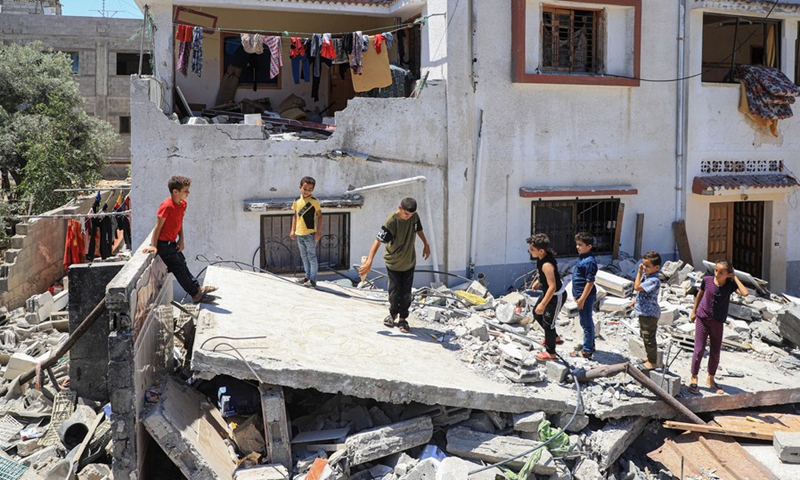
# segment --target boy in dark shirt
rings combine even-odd
[[[406,333],[410,332],[410,327],[407,320],[409,312],[416,260],[415,249],[415,234],[423,241],[423,256],[426,260],[430,254],[430,247],[423,231],[417,210],[417,201],[413,198],[407,197],[402,199],[397,211],[390,214],[386,219],[371,248],[367,259],[358,270],[363,279],[371,269],[373,259],[381,244],[386,244],[384,258],[389,280],[388,285],[389,301],[390,305],[389,314],[384,320],[384,325],[391,327],[395,326],[395,320],[399,317],[397,324],[401,332]]]
[[[566,299],[566,292],[559,273],[553,251],[549,248],[550,244],[549,237],[545,234],[540,233],[533,235],[526,240],[529,246],[529,253],[537,260],[538,280],[532,285],[532,290],[537,290],[541,287],[543,293],[536,303],[534,310],[534,318],[544,330],[545,336],[544,342],[545,351],[540,352],[535,356],[536,360],[543,362],[557,359],[556,350],[556,344],[561,343],[556,331],[556,323],[557,317]]]
[[[168,271],[173,274],[183,289],[191,296],[194,303],[211,300],[206,294],[216,291],[217,287],[209,286],[201,287],[196,279],[189,270],[183,253],[184,243],[183,219],[187,206],[186,198],[190,192],[191,179],[181,176],[172,176],[167,183],[171,195],[160,204],[158,211],[156,224],[152,234],[150,246],[143,249],[143,253],[157,253],[167,267]]]
[[[592,253],[593,243],[593,236],[586,232],[580,232],[575,237],[576,248],[580,258],[573,268],[572,282],[573,288],[573,295],[578,307],[581,326],[584,332],[584,339],[582,345],[576,345],[575,350],[571,355],[591,359],[595,350],[595,330],[592,315],[592,311],[596,296],[595,278],[598,269],[596,260]]]

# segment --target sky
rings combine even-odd
[[[142,18],[142,14],[136,5],[133,0],[61,0],[62,6],[62,14],[68,16],[84,16],[99,17],[104,16],[116,18]],[[106,14],[102,16],[101,11],[105,3]]]

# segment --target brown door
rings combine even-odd
[[[763,247],[764,202],[756,201],[752,202],[735,202],[734,207],[733,234],[733,263],[734,267],[745,271],[756,277],[761,277],[762,273]]]
[[[724,203],[710,203],[709,210],[708,247],[707,260],[713,262],[721,259],[732,261],[733,239],[733,202],[726,202]]]
[[[340,68],[338,64],[330,67],[330,93],[328,99],[328,110],[322,115],[327,116],[332,116],[335,112],[343,110],[347,105],[348,100],[355,97],[355,92],[353,88],[350,70],[346,68],[344,76],[340,76]]]

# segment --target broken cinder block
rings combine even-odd
[[[778,456],[782,462],[795,464],[800,463],[800,432],[779,431],[775,431],[773,435],[773,445]]]
[[[672,396],[676,396],[680,393],[681,383],[681,379],[680,377],[669,372],[660,372],[652,369],[649,373],[649,378],[657,385]]]
[[[348,437],[345,441],[350,458],[350,465],[359,465],[365,463],[424,444],[429,442],[433,434],[433,424],[431,418],[427,416],[423,416],[382,427],[375,428],[357,433]]]

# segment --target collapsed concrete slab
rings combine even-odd
[[[501,436],[477,432],[461,427],[451,428],[447,433],[447,451],[451,454],[492,463],[498,462],[515,456],[539,446],[541,442],[510,436]],[[546,448],[540,448],[541,456],[534,466],[533,472],[542,475],[553,475],[556,471],[556,466],[552,456]],[[523,468],[529,454],[516,460],[509,462],[508,466],[515,469]]]
[[[207,270],[205,282],[219,286],[216,303],[202,306],[193,349],[192,368],[200,377],[209,379],[222,374],[293,388],[313,388],[322,392],[344,394],[398,404],[414,401],[429,405],[442,405],[517,413],[534,410],[556,413],[567,407],[568,387],[553,385],[539,388],[501,383],[479,375],[458,359],[454,351],[459,347],[433,339],[424,325],[411,319],[412,333],[403,335],[382,325],[386,312],[386,305],[358,297],[369,292],[356,291],[321,281],[317,290],[310,289],[276,276],[212,266]],[[232,344],[244,358],[239,358],[226,344]],[[234,342],[219,336],[238,337]]]
[[[647,424],[651,420],[647,417],[633,417],[624,419],[613,420],[599,430],[592,432],[587,439],[588,444],[593,451],[598,454],[600,460],[599,467],[604,470],[614,463],[619,457],[633,442],[644,430]]]
[[[206,415],[201,406],[206,401],[203,395],[189,387],[181,384],[170,377],[166,377],[156,404],[147,404],[142,414],[142,423],[158,444],[187,478],[207,480],[231,479],[236,466],[223,437],[218,430],[217,422]]]
[[[385,426],[363,431],[348,437],[345,442],[349,453],[350,465],[359,465],[365,463],[427,443],[433,435],[433,424],[430,417],[425,416]]]

